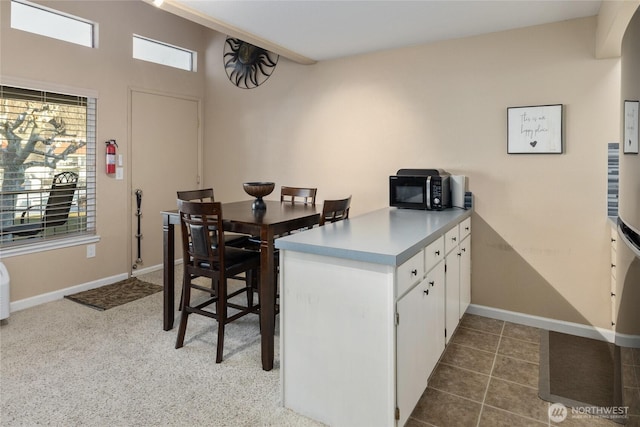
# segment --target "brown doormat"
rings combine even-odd
[[[66,296],[65,298],[93,308],[102,311],[145,297],[163,290],[162,286],[157,285],[142,281],[136,278],[131,278],[116,283]]]
[[[626,423],[626,411],[622,417],[619,411],[623,406],[620,350],[618,346],[607,342],[550,331],[542,330],[541,334],[540,353],[539,397],[544,400],[574,408],[583,415],[587,410],[589,414],[605,417],[622,424]]]

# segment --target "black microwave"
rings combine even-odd
[[[389,192],[390,206],[401,208],[429,210],[441,210],[451,207],[450,176],[449,174],[440,169],[401,169],[394,175],[389,177]]]

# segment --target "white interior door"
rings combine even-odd
[[[181,190],[195,189],[199,187],[200,154],[200,134],[199,127],[200,105],[199,100],[133,90],[131,94],[131,115],[132,131],[131,142],[132,252],[132,268],[133,272],[152,268],[161,264],[163,251],[161,210],[176,209],[176,191]],[[142,191],[140,226],[140,254],[138,254],[138,223],[136,193],[137,189]],[[179,227],[176,227],[176,255],[178,259],[181,255]]]

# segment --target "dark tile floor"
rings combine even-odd
[[[406,427],[438,426],[443,427],[485,426],[489,427],[548,426],[568,427],[581,426],[621,426],[615,422],[598,417],[574,417],[570,412],[565,420],[559,423],[550,422],[548,414],[549,403],[538,398],[539,347],[540,339],[540,329],[468,314],[462,320],[439,363],[429,381],[429,385],[407,423]],[[624,395],[624,405],[629,406],[626,427],[640,427],[640,349],[622,348]]]

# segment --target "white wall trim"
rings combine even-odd
[[[126,273],[122,273],[120,274],[74,286],[27,298],[10,303],[10,312],[13,312],[37,306],[38,305],[64,298],[65,295],[70,295],[75,293],[92,289],[127,279],[130,276]]]
[[[132,277],[136,277],[142,275],[153,272],[163,269],[163,264],[158,264],[156,265],[140,269],[133,270],[132,273]]]
[[[626,347],[640,348],[640,336],[630,335],[615,333],[614,331],[593,326],[547,318],[485,306],[471,304],[466,311],[467,313],[510,322],[539,328],[573,335],[605,341]]]
[[[10,303],[10,313],[37,306],[38,305],[64,298],[64,296],[87,290],[93,289],[127,279],[130,276],[126,273],[123,273],[74,286],[27,298]],[[146,268],[137,270],[133,272],[132,277],[136,277],[141,275],[163,269],[163,264],[158,264]],[[175,260],[175,265],[182,264],[182,258]]]
[[[640,348],[640,336],[616,333],[615,344],[619,346],[624,347]]]
[[[15,256],[20,256],[40,252],[82,245],[97,243],[101,240],[99,235],[84,235],[82,236],[74,236],[58,239],[52,239],[38,242],[31,244],[26,244],[1,250],[0,251],[0,258],[7,258]]]

